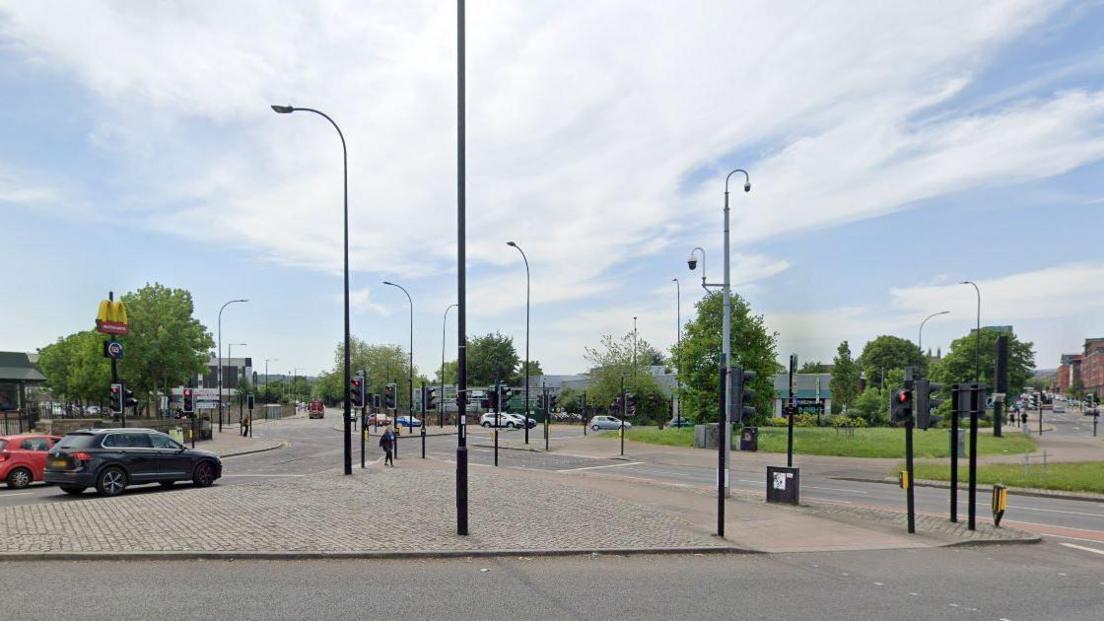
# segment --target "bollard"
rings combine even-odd
[[[423,420],[423,424],[421,428],[421,458],[424,459],[426,458],[426,435],[425,424]]]
[[[1002,518],[1007,507],[1007,488],[1002,484],[994,484],[992,490],[992,509],[995,527],[999,527]]]

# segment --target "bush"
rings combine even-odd
[[[837,416],[832,418],[832,427],[867,427],[866,421],[861,418],[846,416]]]

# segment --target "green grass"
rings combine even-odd
[[[832,428],[805,428],[794,428],[794,450],[796,454],[874,458],[904,458],[904,430],[897,428],[858,428],[851,437]],[[979,454],[1016,454],[1034,451],[1035,445],[1031,438],[1014,432],[999,439],[983,433],[978,438]],[[688,428],[663,430],[634,428],[627,431],[626,439],[644,443],[690,447],[693,442],[693,430]],[[914,432],[914,457],[946,457],[950,456],[949,437],[946,429]],[[765,452],[786,452],[787,429],[779,427],[759,427],[759,450]],[[607,432],[607,435],[616,437],[616,432]]]
[[[1104,462],[1080,462],[1078,463],[1052,463],[1047,465],[1045,472],[1041,463],[1032,463],[1025,472],[1023,464],[999,464],[983,465],[978,467],[978,482],[984,484],[1002,483],[1009,486],[1055,490],[1096,492],[1104,494]],[[914,469],[916,479],[949,481],[949,464],[915,464]],[[964,465],[960,463],[959,470],[960,482],[965,481],[967,475]]]

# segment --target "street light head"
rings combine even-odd
[[[384,285],[395,286],[394,283],[393,283],[389,281],[383,281],[383,283]]]
[[[745,193],[746,192],[750,192],[751,188],[751,186],[750,182],[746,182],[744,186]]]
[[[516,243],[513,241],[509,241],[508,240],[507,245],[511,247],[516,247]]]
[[[294,108],[289,105],[272,105],[271,108],[277,113],[284,114],[288,114],[293,112]]]

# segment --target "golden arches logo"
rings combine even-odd
[[[121,301],[102,300],[99,305],[96,321],[97,331],[105,334],[122,335],[129,334],[128,322],[125,304]]]

